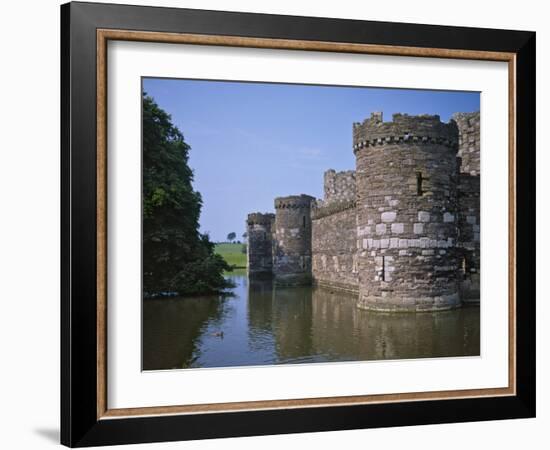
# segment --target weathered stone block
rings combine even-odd
[[[419,239],[409,239],[408,242],[408,247],[419,248],[421,244],[421,240]]]
[[[391,232],[394,234],[400,234],[404,232],[404,224],[402,223],[395,223],[391,224]]]
[[[424,227],[423,223],[414,223],[413,228],[413,232],[416,234],[422,234],[424,231]]]
[[[375,226],[376,234],[382,235],[380,234],[386,234],[387,230],[387,225],[384,223],[380,223]]]
[[[443,215],[443,222],[447,223],[454,222],[455,220],[455,216],[452,214],[448,212],[445,212]]]
[[[430,214],[427,212],[423,211],[419,211],[418,214],[418,221],[421,222],[429,222],[430,220]]]
[[[372,230],[371,231],[371,226],[365,226],[363,227],[357,227],[357,232],[358,236],[362,236],[371,234]]]

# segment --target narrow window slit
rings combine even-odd
[[[421,172],[417,172],[416,176],[417,184],[417,196],[422,196],[423,194],[422,184],[423,180],[422,174]]]

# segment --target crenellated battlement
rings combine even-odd
[[[275,198],[274,204],[275,210],[282,209],[301,209],[305,208],[309,209],[315,200],[315,198],[311,196],[303,194],[291,196],[281,197]]]
[[[248,214],[247,218],[247,222],[248,226],[259,225],[266,226],[271,225],[275,218],[275,214],[271,213],[262,213],[256,212]]]
[[[464,113],[455,113],[452,117],[455,121],[461,131],[468,131],[474,132],[477,126],[479,128],[480,116],[480,111],[474,111],[476,112]]]
[[[441,122],[439,115],[422,115],[394,114],[391,122],[384,122],[382,113],[376,112],[361,123],[353,123],[353,148],[354,152],[370,146],[382,146],[388,144],[437,144],[456,149],[458,145],[458,129],[456,123],[452,120],[448,123]]]

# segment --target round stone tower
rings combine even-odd
[[[384,311],[425,311],[454,308],[460,304],[458,289],[457,224],[457,160],[458,130],[455,122],[442,123],[437,115],[410,116],[405,114],[393,114],[393,122],[383,122],[382,113],[373,113],[370,118],[353,126],[353,142],[356,161],[359,294],[358,307]]]
[[[247,216],[247,236],[248,241],[247,250],[247,268],[249,276],[271,276],[272,272],[272,265],[273,227],[275,219],[275,214],[252,213]]]
[[[273,251],[273,273],[276,285],[303,285],[311,283],[311,208],[314,197],[302,194],[296,196],[280,197],[275,199],[275,237]]]

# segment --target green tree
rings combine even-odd
[[[231,242],[236,239],[236,233],[234,232],[230,232],[227,236],[227,240]]]
[[[223,275],[223,270],[232,270],[222,257],[214,253],[214,246],[207,234],[199,233],[199,220],[202,204],[201,194],[192,187],[193,173],[188,164],[190,147],[185,141],[182,133],[171,123],[171,116],[159,107],[152,98],[143,93],[143,289],[147,296],[164,292],[176,292],[181,295],[218,292],[229,286]]]

